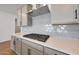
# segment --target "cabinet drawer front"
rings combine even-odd
[[[23,45],[22,46],[22,55],[28,55],[28,47]]]
[[[43,52],[41,52],[35,49],[28,46],[25,46],[25,44],[22,44],[22,55],[39,55],[43,55]],[[31,51],[28,51],[29,50]],[[30,53],[31,54],[29,54],[29,53]]]
[[[29,54],[34,55],[43,55],[43,52],[40,52],[35,50],[31,50],[31,53]]]
[[[56,50],[52,49],[46,47],[45,49],[44,47],[44,50],[45,54],[50,55],[67,55],[67,54]]]
[[[40,45],[32,42],[26,40],[22,40],[22,44],[23,43],[27,46],[29,46],[37,50],[42,51],[43,51],[43,46]]]

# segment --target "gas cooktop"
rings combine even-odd
[[[23,35],[23,37],[29,38],[40,41],[45,42],[46,42],[49,37],[49,35],[40,34],[33,33],[29,34]]]

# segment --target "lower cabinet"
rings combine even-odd
[[[34,49],[31,49],[30,51],[30,55],[43,55],[42,52],[39,51]]]
[[[14,52],[16,48],[15,43],[15,38],[16,37],[12,36],[11,37],[10,47]]]
[[[11,37],[11,42],[10,46],[13,51],[17,54],[20,55],[21,53],[21,39],[14,36]]]
[[[26,46],[22,43],[22,50],[21,54],[24,55],[28,55],[29,54],[28,51],[28,47]]]
[[[32,44],[33,46],[30,46],[30,42],[29,41],[22,40],[22,55],[43,55],[43,51],[41,51],[33,47],[34,45]],[[28,45],[27,42],[29,43]],[[36,45],[38,45],[36,44]],[[38,47],[38,46],[37,47]]]
[[[41,55],[43,54],[39,51],[33,48],[26,46],[22,46],[22,55]]]
[[[61,52],[57,50],[46,47],[44,47],[44,54],[47,55],[69,55],[63,52]]]
[[[16,46],[15,44],[16,48],[15,50],[16,54],[20,55],[21,53],[21,39],[20,38],[16,38],[15,42]]]
[[[15,36],[12,36],[11,39],[11,46],[10,46],[13,51],[17,53],[15,54],[22,55],[69,55],[65,53],[51,48],[37,44],[38,43],[34,43],[30,41],[23,39],[21,39]],[[27,39],[28,39],[28,38],[27,37]]]

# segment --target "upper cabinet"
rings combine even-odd
[[[28,11],[31,10],[32,10],[32,6],[29,4],[25,5],[22,6],[22,7],[18,9],[17,13],[18,15],[18,26],[31,26],[32,24],[32,17],[30,13],[27,14]]]
[[[26,13],[31,13],[32,17],[34,17],[48,13],[49,13],[49,9],[47,5],[39,4],[33,4],[32,6],[32,10],[31,10]]]
[[[26,13],[30,10],[31,10],[31,5],[26,5],[22,7],[22,21],[21,25],[24,26],[30,26],[32,23],[32,18],[29,12],[29,14]]]
[[[33,9],[32,7],[33,10],[36,9],[40,8],[44,6],[46,6],[46,4],[32,4]]]
[[[49,13],[49,9],[47,5],[43,6],[37,6],[37,9],[34,9],[32,15],[33,17],[41,15],[48,13]]]
[[[30,5],[32,4],[28,4],[24,5],[20,8],[17,10],[17,26],[31,26],[32,24],[32,17],[34,17],[45,14],[50,12],[48,6],[44,4],[36,4]]]
[[[51,16],[51,20],[52,24],[69,24],[78,23],[78,20],[79,16],[78,18],[79,14],[79,10],[78,5],[72,4],[51,4],[53,5],[48,5],[50,12]]]
[[[21,9],[17,9],[17,18],[15,22],[16,22],[16,26],[21,26],[21,15],[22,13],[21,13]],[[17,22],[16,22],[17,21]]]

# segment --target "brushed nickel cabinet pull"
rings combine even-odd
[[[31,52],[30,54],[31,50],[29,48],[28,51],[28,55],[31,55]]]
[[[77,8],[75,11],[75,19],[77,19]]]

